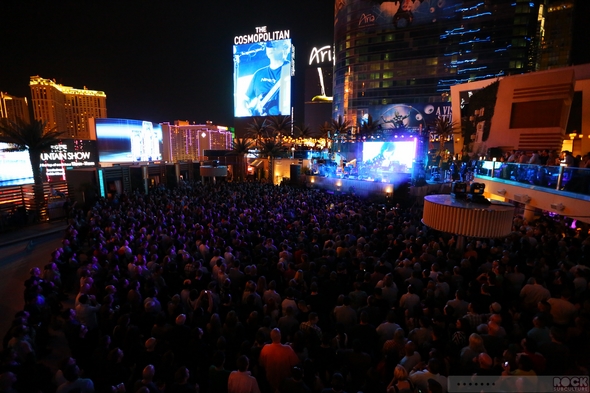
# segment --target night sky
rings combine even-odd
[[[233,125],[233,75],[232,47],[234,36],[254,33],[257,26],[267,26],[270,31],[289,30],[296,49],[296,65],[303,65],[311,47],[332,44],[334,0],[224,0],[158,1],[40,1],[11,0],[2,2],[0,30],[0,90],[16,96],[30,97],[29,77],[36,74],[67,86],[104,91],[107,95],[108,117],[147,120],[155,122],[186,120],[202,123],[209,120],[216,124]],[[304,70],[299,67],[300,77]],[[303,84],[301,76],[298,83]]]

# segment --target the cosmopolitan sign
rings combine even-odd
[[[309,65],[326,63],[327,62],[333,62],[333,53],[332,48],[329,44],[320,48],[314,47],[311,51],[309,59]]]
[[[66,167],[92,167],[96,166],[98,159],[95,141],[85,140],[65,140],[49,147],[49,151],[45,151],[40,154],[41,162],[40,166],[45,169],[48,176],[63,176]]]
[[[246,35],[234,36],[234,45],[238,45],[271,41],[279,40],[283,40],[290,39],[290,30],[267,31],[267,26],[264,26],[255,28],[255,33]]]

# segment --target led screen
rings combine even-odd
[[[399,104],[385,105],[369,107],[369,113],[374,121],[379,123],[383,129],[389,130],[406,131],[415,131],[426,130],[434,125],[437,118],[441,117],[446,118],[452,122],[452,110],[451,103],[447,102],[433,103],[424,104],[420,103],[412,104]]]
[[[456,17],[458,8],[462,2],[458,0],[392,0],[388,1],[362,0],[336,1],[336,21],[335,32],[340,35],[346,31],[347,26],[353,25],[361,29],[375,29],[402,30],[425,25],[432,25],[439,21]],[[458,10],[463,12],[470,11],[475,15],[477,6]],[[456,33],[447,31],[446,33]]]
[[[59,179],[66,180],[66,168],[95,167],[98,162],[98,156],[96,150],[96,142],[91,140],[78,140],[68,139],[52,145],[41,153],[41,167],[44,175],[49,181]]]
[[[14,152],[6,152],[5,149],[10,148],[11,145],[4,143],[0,143],[0,186],[4,186],[26,184],[33,183],[33,174],[28,151]]]
[[[98,154],[100,162],[142,162],[157,161],[162,159],[162,148],[163,138],[160,124],[154,124],[148,121],[121,119],[104,119],[95,119],[96,129]]]
[[[395,172],[399,173],[410,171],[416,152],[416,144],[417,142],[415,138],[408,138],[407,140],[386,142],[364,142],[362,152],[363,167],[367,170]]]
[[[263,116],[274,115],[291,115],[291,72],[292,50],[291,39],[233,45],[234,57],[234,81],[235,117]]]

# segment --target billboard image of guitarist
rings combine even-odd
[[[255,72],[245,93],[245,106],[248,110],[251,116],[286,115],[290,114],[290,62],[287,60],[290,52],[290,40],[280,40],[276,41],[270,41],[265,43],[265,53],[269,60],[269,64],[259,69]]]

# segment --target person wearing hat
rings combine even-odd
[[[264,43],[265,53],[269,60],[269,63],[255,72],[245,93],[244,105],[248,110],[251,116],[284,115],[289,114],[285,110],[289,103],[281,99],[281,89],[289,89],[288,83],[290,76],[290,64],[288,60],[291,46],[290,40],[277,40]]]

